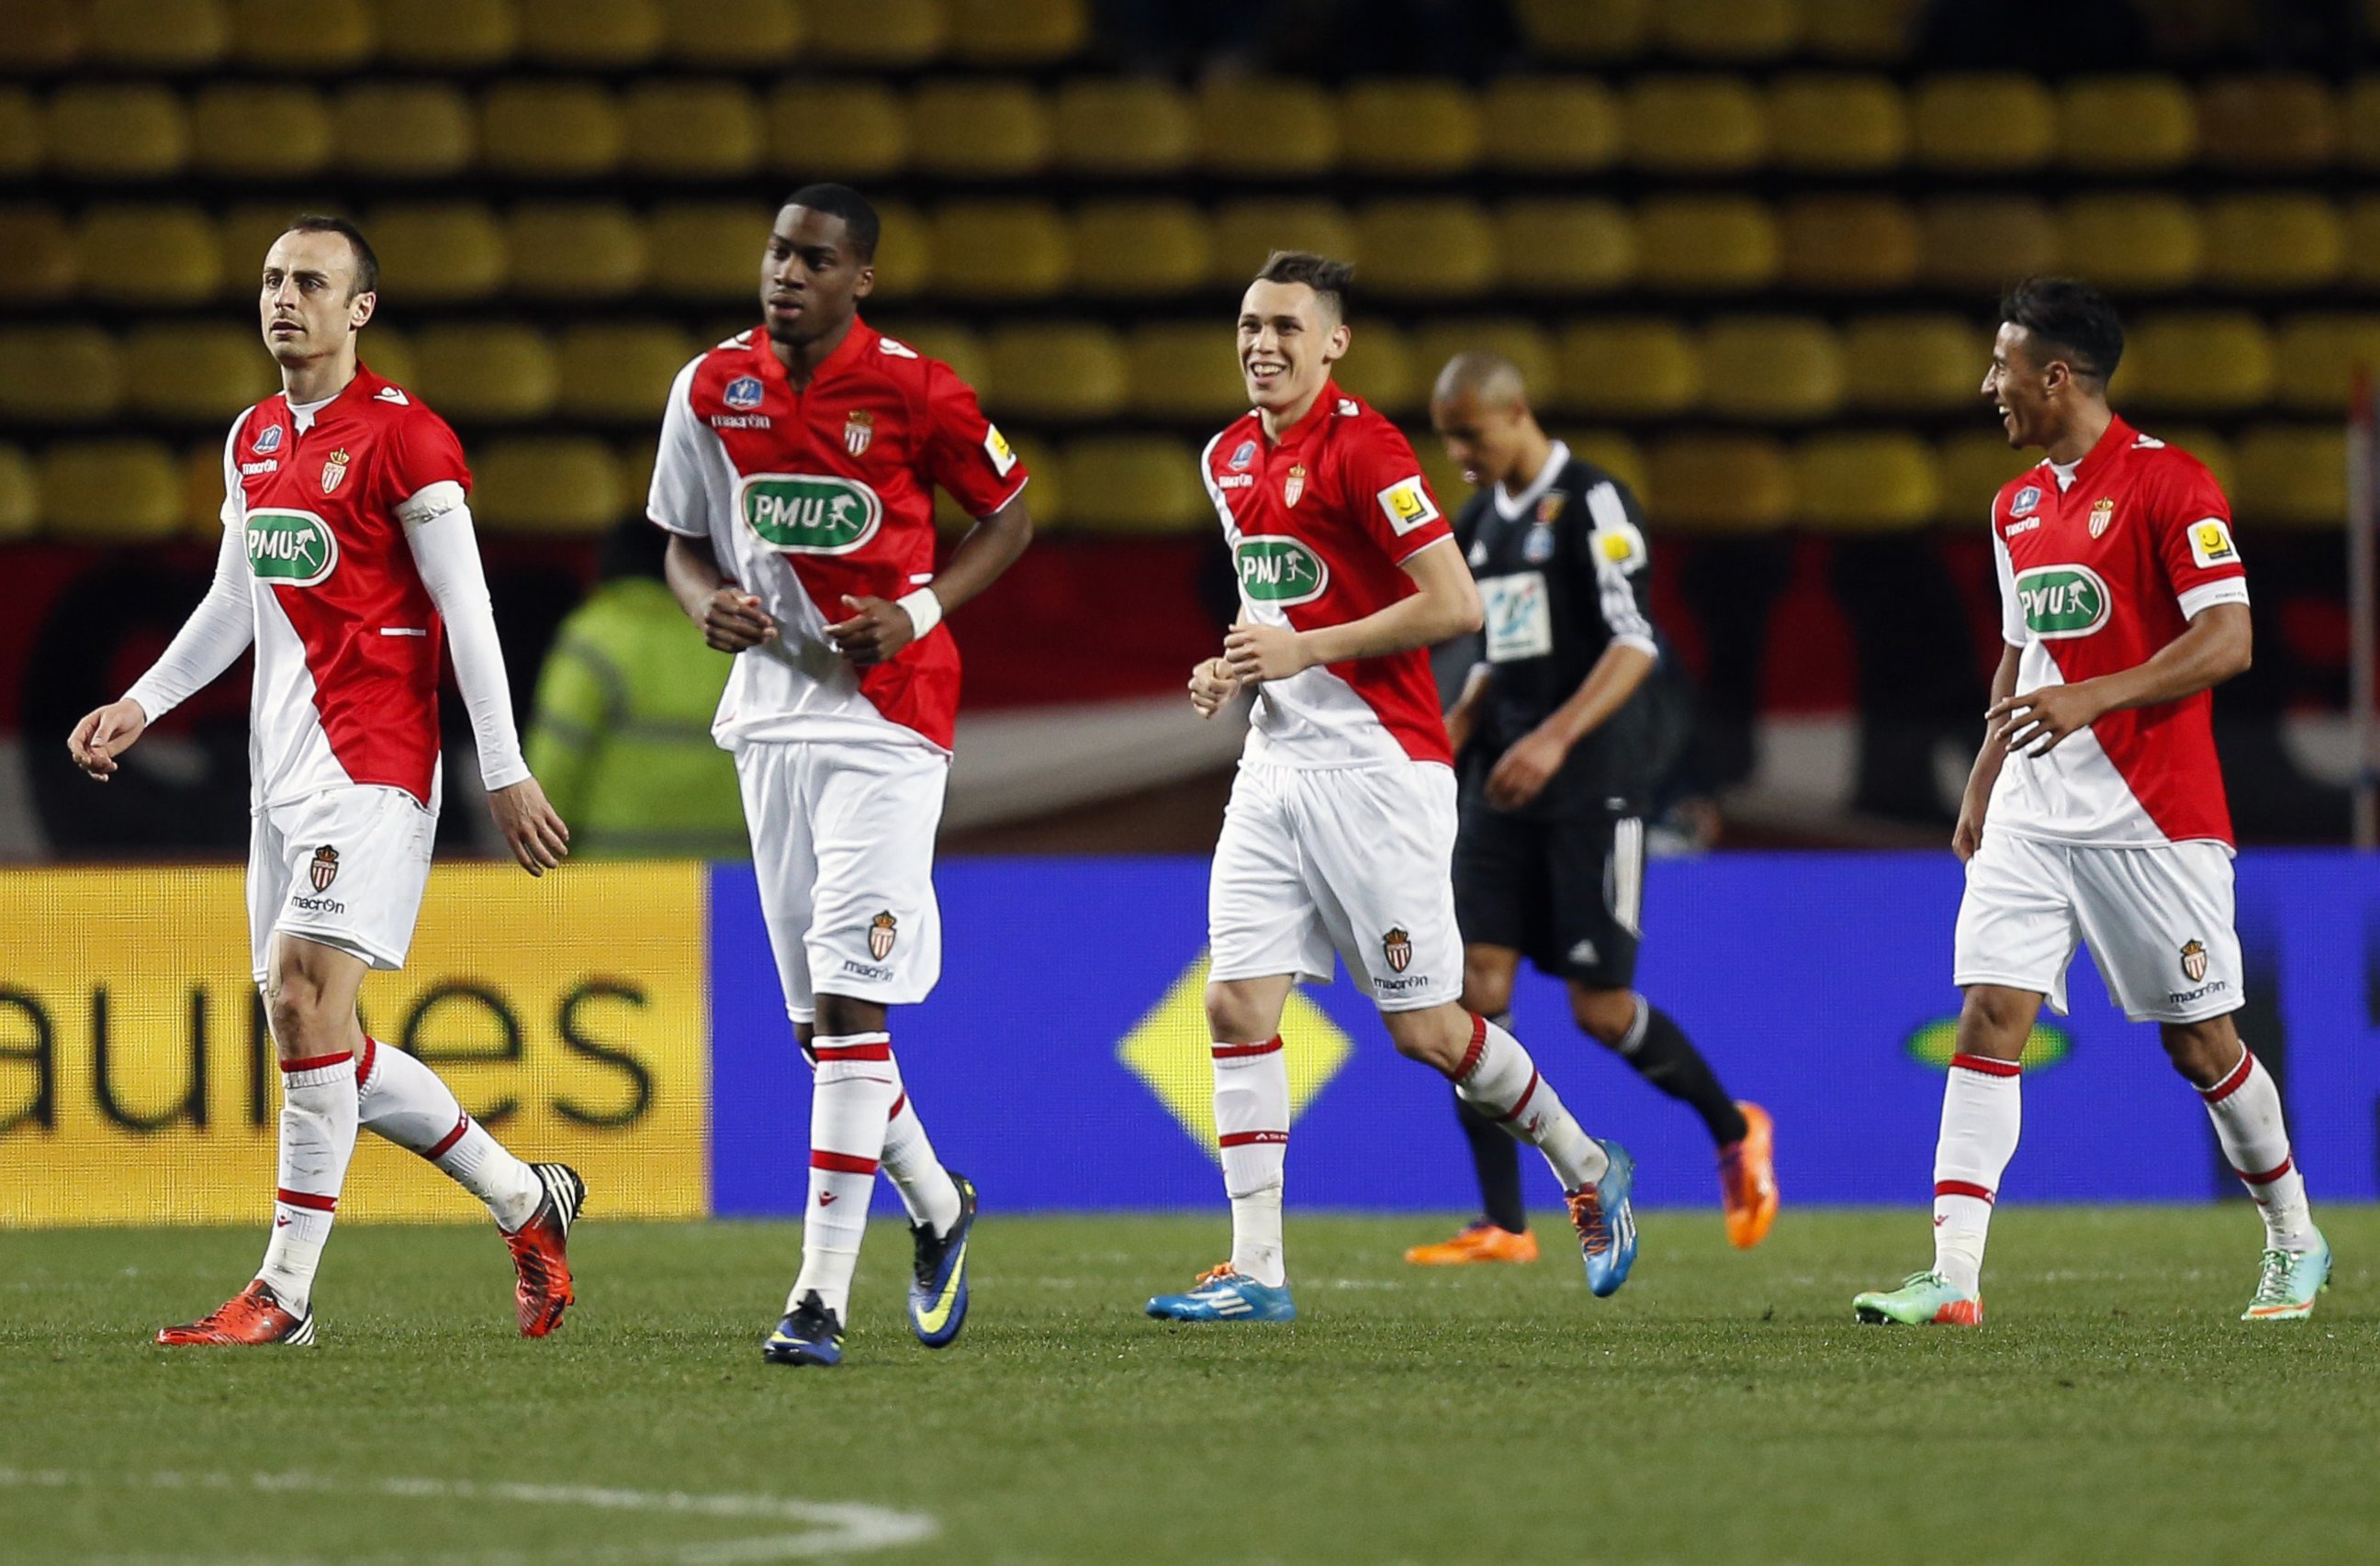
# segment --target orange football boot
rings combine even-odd
[[[1538,1244],[1532,1232],[1513,1232],[1482,1220],[1467,1226],[1451,1240],[1411,1247],[1405,1254],[1406,1262],[1425,1266],[1449,1266],[1479,1263],[1529,1263],[1538,1260]]]
[[[1768,1232],[1779,1207],[1779,1196],[1773,1166],[1773,1123],[1767,1111],[1755,1104],[1739,1101],[1738,1107],[1748,1123],[1745,1137],[1721,1149],[1718,1159],[1726,1229],[1729,1239],[1736,1248],[1750,1249],[1759,1244]]]
[[[154,1339],[159,1346],[310,1346],[315,1341],[315,1326],[310,1312],[296,1316],[284,1307],[269,1285],[258,1279],[223,1305],[193,1323],[159,1329]]]
[[[567,1233],[585,1200],[586,1185],[578,1173],[559,1162],[531,1165],[545,1191],[532,1215],[519,1229],[504,1235],[516,1268],[516,1314],[521,1336],[540,1339],[558,1326],[576,1297],[566,1255]]]

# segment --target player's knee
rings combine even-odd
[[[268,1020],[273,1037],[285,1050],[326,1035],[333,1024],[328,999],[322,986],[313,977],[301,971],[278,974],[268,985],[264,992]]]
[[[1384,1022],[1393,1045],[1401,1054],[1450,1075],[1459,1067],[1472,1039],[1474,1014],[1456,1003],[1416,1011],[1384,1014]]]
[[[1205,1009],[1211,1039],[1230,1043],[1257,1043],[1271,1037],[1278,1018],[1269,1014],[1259,1001],[1230,984],[1209,984],[1205,994]]]
[[[2192,1024],[2167,1024],[2160,1027],[2160,1039],[2176,1071],[2198,1087],[2208,1087],[2219,1081],[2238,1064],[2242,1048],[2228,1015]]]
[[[887,1009],[882,1003],[833,995],[820,995],[817,998],[815,1035],[829,1038],[845,1038],[853,1035],[886,1031]]]
[[[1636,998],[1632,989],[1593,989],[1572,985],[1570,993],[1573,1019],[1581,1029],[1607,1047],[1618,1047],[1634,1023]]]
[[[2028,1036],[2038,1007],[2038,1000],[1993,986],[1977,985],[1966,990],[1959,1023],[1958,1046],[1961,1052],[1984,1054],[1998,1058],[2013,1058]]]

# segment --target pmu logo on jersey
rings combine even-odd
[[[2028,627],[2043,639],[2072,638],[2091,635],[2106,624],[2110,614],[2110,594],[2105,580],[2090,568],[2079,564],[2034,567],[2018,575],[2017,585],[2020,604]]]
[[[338,562],[337,539],[322,518],[311,513],[290,511],[252,512],[246,520],[245,534],[252,575],[258,579],[292,587],[311,587],[328,578]]]
[[[1416,474],[1381,490],[1376,497],[1397,536],[1402,536],[1438,518],[1440,514],[1428,493],[1421,477]]]
[[[727,407],[741,411],[747,411],[759,406],[764,395],[762,383],[758,377],[743,376],[731,381],[723,390],[722,401]]]
[[[1382,937],[1383,954],[1392,971],[1402,974],[1408,968],[1413,957],[1413,947],[1408,931],[1402,927],[1392,927]]]
[[[2113,523],[2115,504],[2111,498],[2103,498],[2095,503],[2090,515],[2088,526],[2090,537],[2095,540],[2103,536]]]
[[[2208,950],[2200,940],[2192,939],[2180,947],[2180,966],[2187,979],[2193,984],[2203,982],[2206,977],[2210,961]]]
[[[1242,593],[1252,602],[1288,606],[1309,602],[1322,595],[1329,583],[1328,568],[1320,557],[1298,540],[1275,537],[1243,539],[1233,552]]]
[[[855,456],[863,455],[872,443],[874,429],[874,418],[871,412],[855,409],[847,417],[844,431],[844,442],[848,452]]]
[[[341,486],[347,474],[352,455],[344,448],[334,451],[326,461],[321,475],[321,488],[326,496],[334,492]]]
[[[739,486],[739,510],[747,526],[769,546],[785,553],[839,555],[859,549],[879,531],[882,517],[882,504],[872,490],[856,480],[827,475],[761,474],[746,476]]]
[[[327,892],[338,875],[340,856],[334,845],[325,844],[317,848],[310,861],[309,870],[310,880],[317,893]]]
[[[252,452],[260,455],[272,453],[278,449],[284,440],[284,428],[276,424],[267,429],[259,435],[252,443]]]
[[[872,956],[880,963],[889,958],[897,939],[897,918],[888,911],[881,911],[871,919],[868,934],[868,944]]]

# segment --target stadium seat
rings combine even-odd
[[[970,328],[945,321],[904,321],[883,329],[890,335],[929,358],[943,361],[987,403],[995,399],[998,392],[989,353],[978,334]]]
[[[1771,531],[1787,525],[1792,515],[1793,478],[1791,464],[1783,444],[1773,437],[1753,434],[1678,435],[1660,442],[1651,453],[1647,503],[1650,519],[1659,528],[1679,532],[1724,535]]]
[[[2238,453],[2231,443],[2209,427],[2188,425],[2168,425],[2161,420],[2148,432],[2193,457],[2206,467],[2227,496],[2237,493]]]
[[[633,294],[643,282],[648,266],[644,233],[634,213],[622,204],[603,202],[530,202],[515,208],[504,223],[511,292],[522,297],[562,299],[618,298]]]
[[[1824,195],[1798,198],[1782,208],[1779,225],[1782,278],[1790,286],[1828,292],[1899,290],[1907,287],[1918,278],[1923,260],[1923,238],[1916,212],[1896,198],[1861,195]]]
[[[934,276],[934,229],[923,215],[905,202],[883,200],[875,202],[880,224],[880,246],[874,265],[876,283],[871,301],[892,302],[924,292]]]
[[[1249,405],[1236,357],[1235,342],[1227,320],[1158,323],[1141,325],[1132,332],[1127,348],[1131,409],[1152,418],[1199,422],[1220,422],[1245,412]]]
[[[1108,417],[1123,407],[1129,390],[1126,353],[1113,331],[1095,323],[1035,322],[1006,325],[994,331],[988,341],[992,382],[998,392],[990,406],[1000,419],[1072,422]]]
[[[2338,278],[2346,262],[2346,236],[2338,209],[2323,197],[2303,191],[2219,196],[2207,202],[2204,212],[2206,282],[2221,287],[2265,294],[2301,291],[2330,285]]]
[[[1426,322],[1412,334],[1409,353],[1425,398],[1447,363],[1461,353],[1483,350],[1500,355],[1518,368],[1534,406],[1553,407],[1562,405],[1560,364],[1555,343],[1530,322],[1511,318],[1475,318]]]
[[[1634,228],[1622,208],[1605,200],[1532,198],[1507,202],[1496,214],[1502,281],[1506,288],[1530,295],[1570,296],[1604,292],[1622,286],[1634,275],[1637,259]]]
[[[1897,169],[1907,156],[1910,139],[1908,115],[1900,91],[1890,79],[1881,76],[1804,72],[1781,76],[1771,88],[1767,109],[1770,155],[1778,166],[1799,173],[1822,174],[1871,173]]]
[[[2204,267],[2204,239],[2195,211],[2180,198],[2148,191],[2080,198],[2068,203],[2061,215],[2061,265],[2100,287],[2113,291],[2163,291],[2183,288],[2196,280]]]
[[[410,337],[397,329],[375,322],[359,340],[359,360],[378,374],[402,387],[409,387],[415,383],[417,368]]]
[[[2380,386],[2380,314],[2326,312],[2294,316],[2282,322],[2277,343],[2277,400],[2281,407],[2299,412],[2338,414],[2345,412],[2359,368],[2374,386]]]
[[[1755,62],[1777,59],[1791,53],[1801,35],[1802,18],[1798,0],[1665,0],[1653,9],[1656,39],[1671,52],[1692,58]]]
[[[1978,430],[1954,435],[1936,445],[1936,463],[1938,489],[1937,521],[1981,533],[1999,488],[2039,460],[2038,453],[2021,453],[2011,449],[2000,431]]]
[[[1649,464],[1642,449],[1624,433],[1606,429],[1561,430],[1553,433],[1570,446],[1573,455],[1602,467],[1635,493],[1640,504],[1646,504],[1650,484]]]
[[[79,543],[109,544],[152,541],[169,538],[180,530],[182,518],[181,480],[175,458],[162,443],[131,438],[60,442],[49,447],[39,462],[39,489],[43,500],[43,531],[54,540]]]
[[[774,212],[761,200],[664,203],[650,213],[646,229],[650,292],[666,299],[711,303],[733,299],[745,307],[745,326],[757,322],[760,264]]]
[[[90,326],[0,327],[0,419],[40,425],[78,424],[108,419],[117,410],[123,399],[123,370],[115,342],[105,332]]]
[[[1908,415],[1980,407],[1980,386],[1991,355],[1989,334],[1956,314],[1867,316],[1852,322],[1844,332],[1845,389],[1848,404],[1862,410],[1888,415]]]
[[[284,232],[298,209],[286,201],[258,201],[234,205],[213,225],[218,262],[218,297],[244,301],[253,308],[261,286],[261,267],[273,244]]]
[[[1698,406],[1703,391],[1702,361],[1696,344],[1674,322],[1651,316],[1573,322],[1561,331],[1558,346],[1560,397],[1552,405],[1562,411],[1605,418],[1658,419],[1682,413]]]
[[[973,299],[1024,299],[1050,296],[1063,287],[1071,275],[1071,256],[1066,225],[1052,206],[1035,201],[960,200],[945,204],[934,214],[932,249],[937,289],[954,297]]]
[[[1443,198],[1392,198],[1366,205],[1357,217],[1358,249],[1368,260],[1360,275],[1365,293],[1392,297],[1451,298],[1480,294],[1493,286],[1500,272],[1497,236],[1486,212],[1473,200]]]
[[[1632,58],[1645,47],[1648,41],[1648,18],[1657,0],[1518,0],[1512,9],[1531,55],[1564,60],[1607,61]]]
[[[513,57],[519,42],[520,22],[510,0],[372,0],[382,58],[387,64],[418,68],[481,69],[500,66]]]
[[[355,69],[371,60],[377,48],[377,19],[362,0],[233,0],[231,55],[242,64],[264,70],[295,74],[330,74]]]
[[[79,275],[79,257],[70,225],[60,210],[44,204],[13,204],[0,208],[0,306],[54,303],[72,297]]]
[[[510,421],[542,418],[554,408],[559,384],[555,356],[540,333],[518,323],[476,322],[431,325],[414,337],[415,389],[426,402],[452,420]],[[652,411],[658,416],[661,399],[657,398]]]
[[[1803,0],[1803,50],[1814,57],[1832,61],[1886,64],[1900,61],[1906,52],[1917,0]]]
[[[20,89],[0,86],[0,176],[22,178],[32,175],[42,165],[45,138],[42,115],[30,95]]]
[[[1925,442],[1908,432],[1826,433],[1803,440],[1793,452],[1793,520],[1803,527],[1831,534],[1864,534],[1914,529],[1931,523],[1940,505],[1941,491],[1932,451]]]
[[[1038,173],[1050,163],[1052,138],[1049,113],[1039,94],[1025,83],[1007,80],[964,79],[928,80],[910,93],[908,115],[911,162],[919,172],[958,178],[1010,178]]]
[[[1051,65],[1075,55],[1089,42],[1092,30],[1091,0],[945,0],[948,16],[947,51],[952,58],[978,65],[1002,67],[1028,67]]]
[[[758,164],[761,145],[760,122],[752,95],[737,82],[661,78],[639,81],[625,92],[623,113],[626,168],[636,174],[664,180],[724,180],[748,175]]]
[[[2314,76],[2277,75],[2235,77],[2210,81],[2201,90],[2198,107],[2204,160],[2218,168],[2278,172],[2307,172],[2328,166],[2338,151],[2338,115],[2326,84]]]
[[[2089,173],[2139,175],[2168,172],[2185,166],[2198,152],[2197,104],[2183,85],[2169,75],[2144,75],[2083,77],[2068,82],[2059,92],[2058,105],[2060,160],[2066,167]]]
[[[2352,286],[2368,290],[2380,286],[2380,199],[2366,196],[2349,202],[2346,212],[2347,279]]]
[[[1333,379],[1345,391],[1393,419],[1419,408],[1426,403],[1436,366],[1427,366],[1414,350],[1406,334],[1392,322],[1366,316],[1351,322],[1351,351],[1333,367]]]
[[[488,89],[480,104],[481,159],[488,171],[504,176],[533,179],[583,179],[609,174],[618,166],[625,148],[625,129],[612,93],[593,82],[557,80],[505,80]]]
[[[219,63],[230,49],[231,20],[220,0],[91,0],[83,36],[83,56],[94,64],[156,72],[197,71]]]
[[[1454,81],[1404,78],[1363,79],[1351,84],[1341,97],[1339,138],[1344,167],[1364,173],[1392,176],[1439,177],[1463,173],[1478,163],[1484,138],[1479,111],[1470,92]]]
[[[519,19],[519,52],[524,59],[546,65],[600,71],[633,70],[649,63],[658,53],[664,35],[664,19],[654,0],[514,0]]]
[[[1338,123],[1331,101],[1321,88],[1292,77],[1217,80],[1205,87],[1195,99],[1202,162],[1208,170],[1220,175],[1282,179],[1330,173],[1339,155]]]
[[[2149,315],[2132,323],[2111,391],[2128,406],[2204,414],[2240,411],[2261,407],[2271,394],[2277,373],[2273,345],[2259,318],[2246,311],[2195,310]]]
[[[2341,145],[2345,160],[2352,168],[2363,171],[2380,170],[2380,76],[2365,76],[2358,78],[2349,88],[2343,107]]]
[[[1923,280],[1935,287],[1964,294],[1996,290],[2026,276],[2048,271],[2059,263],[2061,238],[2056,223],[2044,204],[2028,197],[1951,197],[1928,202],[1919,211]]]
[[[1187,167],[1198,150],[1197,125],[1187,95],[1169,82],[1095,77],[1067,81],[1056,92],[1052,122],[1053,153],[1058,164],[1078,173],[1111,176],[1169,175]]]
[[[2268,526],[2321,529],[2344,528],[2347,505],[2345,431],[2336,425],[2261,427],[2248,431],[2238,443],[2235,508],[2242,522],[2251,527]]]
[[[63,72],[84,57],[88,43],[88,10],[76,0],[20,0],[11,7],[9,26],[0,30],[0,74],[14,76]]]
[[[458,90],[440,84],[368,80],[341,90],[333,106],[334,147],[337,164],[344,172],[377,180],[439,179],[460,173],[471,165],[478,143],[478,128],[470,104]]]
[[[1647,200],[1638,211],[1637,236],[1640,280],[1648,287],[1677,292],[1728,292],[1762,287],[1776,276],[1779,264],[1779,239],[1774,221],[1764,204],[1746,198],[1729,196],[1666,196]]]
[[[791,175],[865,181],[896,173],[905,166],[909,153],[907,124],[898,96],[880,81],[832,81],[805,79],[783,84],[773,91],[765,108],[770,166]]]
[[[836,0],[810,0],[805,5],[806,53],[819,61],[833,65],[899,68],[928,64],[942,51],[948,36],[948,24],[941,0],[870,0],[866,4],[850,4]]]
[[[1062,452],[1035,435],[1018,433],[1010,436],[1010,443],[1031,479],[1026,498],[1038,539],[1064,525],[1067,518],[1067,482]],[[946,491],[935,486],[934,521],[946,537],[959,538],[975,526],[976,520]]]
[[[183,452],[178,468],[180,482],[180,523],[183,533],[191,539],[220,543],[222,533],[221,507],[225,490],[223,458],[225,443],[220,439],[206,439],[190,445]]]
[[[129,412],[153,419],[205,421],[218,426],[279,389],[278,377],[253,328],[213,322],[152,323],[133,330],[121,348]]]
[[[1080,439],[1067,445],[1062,455],[1069,525],[1079,531],[1127,535],[1197,534],[1218,528],[1218,520],[1197,471],[1198,446],[1176,440],[1153,436],[1106,436]]]
[[[1840,344],[1824,322],[1799,317],[1755,316],[1721,318],[1708,324],[1701,338],[1707,409],[1720,417],[1767,422],[1806,421],[1832,415],[1842,402],[1845,375]]]
[[[1760,166],[1767,158],[1767,127],[1760,98],[1748,81],[1735,77],[1654,75],[1633,81],[1621,99],[1626,152],[1631,164],[1661,176],[1738,175]]]
[[[1175,199],[1155,198],[1092,203],[1081,209],[1074,221],[1072,242],[1075,285],[1089,295],[1111,297],[1169,296],[1196,291],[1211,275],[1214,250],[1206,219],[1193,204]]]
[[[203,303],[214,296],[222,277],[222,260],[213,225],[204,211],[195,206],[108,203],[87,208],[75,234],[83,297],[104,303],[152,308]]]
[[[199,91],[191,107],[192,164],[200,173],[229,178],[287,178],[313,174],[330,164],[334,144],[332,119],[319,93],[308,87],[215,83]]]
[[[624,492],[617,461],[604,442],[589,436],[520,436],[492,441],[474,459],[473,515],[493,533],[554,537],[594,537],[606,531],[627,511],[643,504],[644,494]]]
[[[708,69],[747,70],[786,64],[798,54],[804,30],[802,14],[792,0],[662,0],[662,54],[678,65]]]
[[[0,543],[20,541],[37,531],[40,522],[41,502],[36,471],[22,448],[13,443],[0,443]]]
[[[364,228],[380,259],[384,295],[410,308],[422,304],[468,302],[490,297],[504,286],[509,261],[502,230],[489,209],[474,202],[395,203],[376,210]]]
[[[2034,78],[2010,73],[1957,73],[1927,78],[1916,90],[1912,104],[1912,121],[1918,161],[1931,168],[1959,174],[1994,174],[2031,170],[2046,163],[2056,150],[2058,127],[2056,102],[2048,88]]]
[[[617,322],[577,325],[564,330],[554,346],[553,359],[557,385],[556,410],[571,418],[659,423],[674,377],[694,356],[699,345],[674,327],[652,323]]]
[[[1503,171],[1524,174],[1573,174],[1604,170],[1618,160],[1625,145],[1625,128],[1618,103],[1601,83],[1590,78],[1500,77],[1487,90],[1481,103],[1483,143],[1488,162]]]
[[[76,83],[61,87],[50,99],[42,137],[51,168],[69,177],[95,182],[164,177],[180,172],[188,158],[189,131],[182,105],[172,91],[152,83],[91,84]]]
[[[1361,255],[1356,229],[1342,209],[1327,200],[1294,198],[1269,198],[1243,200],[1227,205],[1216,212],[1213,228],[1214,283],[1242,290],[1274,249],[1306,249],[1348,261],[1359,261]]]

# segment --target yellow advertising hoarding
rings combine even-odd
[[[268,1221],[272,1211],[279,1098],[273,1051],[253,987],[240,871],[237,868],[0,871],[0,1225]],[[366,1027],[383,1045],[409,1049],[445,1077],[465,1108],[523,1158],[568,1161],[587,1178],[595,1217],[695,1218],[708,1211],[709,1061],[704,868],[698,864],[588,864],[533,879],[508,864],[435,868],[406,969],[369,976],[361,997]],[[364,1132],[340,1203],[343,1220],[484,1220],[485,1208],[421,1159]]]

